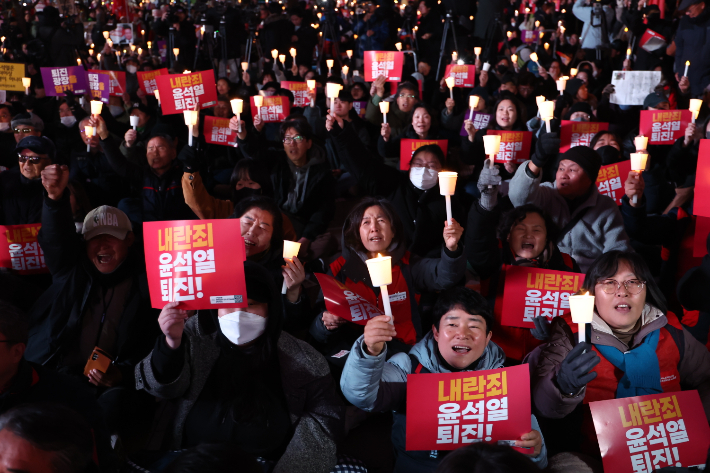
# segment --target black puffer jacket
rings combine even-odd
[[[2,206],[2,213],[0,218],[0,222],[5,225],[14,225],[36,223],[40,221],[44,189],[40,179],[34,180],[29,180],[21,174],[19,168],[14,168],[7,171],[0,173],[0,202]]]

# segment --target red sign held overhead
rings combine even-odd
[[[422,146],[433,144],[437,145],[442,149],[444,156],[447,156],[448,146],[448,140],[431,140],[409,139],[402,139],[400,142],[400,170],[409,170],[409,164],[415,151]]]
[[[710,430],[698,392],[694,391],[673,392],[594,402],[589,403],[602,457],[604,470],[616,473],[626,473],[651,472],[664,467],[675,466],[690,467],[704,464],[710,442]]]
[[[306,82],[301,82],[285,81],[280,83],[282,88],[289,90],[293,93],[294,97],[294,107],[305,107],[310,105],[310,100],[308,97],[308,88]]]
[[[602,166],[597,178],[596,183],[600,194],[606,195],[613,199],[617,205],[621,205],[621,201],[625,193],[624,184],[628,175],[631,170],[631,162],[627,160],[607,166]]]
[[[699,145],[698,160],[696,172],[694,206],[693,211],[696,216],[710,217],[710,140],[706,139],[701,139]]]
[[[244,243],[241,232],[239,219],[217,219],[219,220],[171,221],[147,222],[143,223],[146,265],[152,308],[163,308],[168,302],[179,301],[181,309],[191,310],[247,307],[247,298],[243,263],[246,259]]]
[[[194,110],[197,103],[201,109],[212,107],[217,102],[217,95],[214,77],[214,70],[210,70],[197,72],[188,74],[175,74],[157,77],[156,81],[160,95],[161,107],[164,115],[181,113],[186,110]]]
[[[373,82],[380,76],[385,76],[388,81],[396,81],[398,82],[402,80],[403,59],[403,52],[399,51],[364,51],[364,61],[365,67],[364,69],[366,82]]]
[[[37,240],[37,236],[41,226],[40,222],[35,224],[13,225],[0,226],[0,267],[6,268],[10,268],[22,275],[31,274],[48,273],[49,271],[45,264],[43,252]]]
[[[96,71],[109,76],[110,96],[122,96],[127,91],[126,84],[126,76],[124,71]]]
[[[602,122],[580,122],[563,120],[561,123],[560,134],[560,153],[564,153],[572,147],[579,146],[589,146],[595,134],[604,130],[608,130],[609,124]]]
[[[506,442],[511,446],[524,434],[531,431],[531,414],[529,369],[527,364],[505,368],[482,371],[467,371],[455,373],[441,373],[411,374],[407,376],[406,450],[453,450],[476,442]],[[517,449],[524,452],[529,449]]]
[[[261,107],[256,107],[254,99],[254,95],[250,98],[251,110],[255,111],[253,115],[259,115],[262,121],[269,123],[281,123],[290,113],[290,103],[287,97],[279,96],[275,96],[263,97],[263,102]]]
[[[230,120],[226,118],[221,118],[210,116],[204,117],[203,134],[207,143],[236,147],[236,132],[228,127]]]
[[[473,88],[475,81],[475,65],[456,65],[450,64],[446,66],[444,77],[449,77],[453,76],[455,79],[455,87]]]
[[[685,130],[692,120],[692,112],[689,110],[673,110],[669,111],[661,110],[643,110],[640,115],[639,134],[650,138],[648,144],[657,145],[673,145],[677,139],[684,136]]]
[[[157,85],[156,78],[163,75],[168,75],[169,73],[167,68],[157,70],[149,71],[139,71],[136,73],[139,87],[144,93],[149,94],[154,94],[154,91],[158,89]]]
[[[488,130],[487,135],[501,135],[501,139],[499,152],[495,157],[494,161],[498,163],[508,163],[521,164],[530,158],[530,151],[532,136],[532,132],[525,131]]]

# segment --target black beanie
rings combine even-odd
[[[569,160],[578,164],[585,172],[592,182],[596,182],[602,162],[600,155],[590,147],[586,146],[577,146],[570,149],[560,156],[560,160]]]
[[[578,91],[585,82],[580,79],[573,78],[573,79],[568,80],[565,86],[565,90],[572,98],[576,97]]]

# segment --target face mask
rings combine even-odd
[[[11,123],[7,122],[9,123],[0,123],[0,132],[3,132],[9,130],[10,128]]]
[[[225,315],[218,319],[221,331],[230,342],[236,345],[243,345],[256,339],[265,332],[267,319],[258,315],[239,310]]]
[[[508,67],[504,65],[498,65],[497,68],[498,73],[501,75],[502,75],[508,72]]]
[[[433,187],[437,183],[438,179],[438,173],[431,169],[423,167],[415,167],[410,169],[410,180],[414,186],[421,190],[427,190]]]
[[[126,68],[127,72],[131,74],[135,74],[137,71],[137,66],[131,65],[127,65]]]
[[[614,164],[621,161],[620,151],[614,147],[609,145],[599,147],[596,151],[601,157],[602,165],[607,165]]]
[[[113,117],[117,117],[121,115],[124,111],[124,109],[122,106],[114,105],[109,105],[109,109],[111,114]]]
[[[64,117],[60,117],[60,121],[63,125],[67,127],[71,127],[76,123],[77,119],[72,115],[70,116]]]

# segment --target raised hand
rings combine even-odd
[[[65,165],[52,164],[44,168],[41,172],[42,183],[47,191],[49,198],[55,201],[61,199],[62,196],[69,182],[69,168]]]

